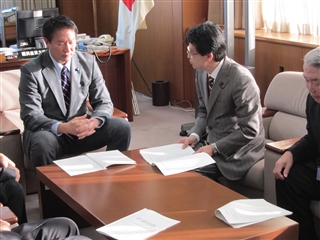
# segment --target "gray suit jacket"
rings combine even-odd
[[[260,91],[253,76],[247,69],[226,57],[213,86],[210,97],[208,91],[208,82],[207,78],[208,74],[202,70],[196,70],[195,75],[195,82],[199,105],[199,109],[195,125],[189,132],[196,133],[201,137],[208,133],[207,140],[210,144],[215,142],[220,153],[214,158],[220,170],[225,177],[231,180],[236,180],[242,178],[254,163],[264,158],[264,143],[265,141],[260,99]]]
[[[24,123],[24,137],[27,138],[29,131],[34,132],[40,130],[51,131],[51,126],[57,122],[66,122],[77,116],[81,116],[87,113],[86,101],[87,95],[94,110],[92,114],[93,117],[97,116],[101,117],[110,118],[113,112],[113,104],[110,98],[110,95],[105,85],[105,81],[94,56],[89,54],[76,51],[71,61],[70,73],[71,89],[71,96],[70,109],[67,113],[61,88],[60,77],[57,73],[47,50],[38,57],[32,60],[21,67],[21,77],[19,86],[20,102],[21,109],[20,116]]]

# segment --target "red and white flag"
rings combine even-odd
[[[131,52],[131,57],[133,54],[135,38],[135,34],[138,29],[146,29],[147,27],[145,22],[145,18],[154,5],[154,0],[119,0],[118,28],[116,34],[116,45],[120,47],[130,48]]]

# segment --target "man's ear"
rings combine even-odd
[[[208,61],[212,61],[213,60],[214,62],[214,57],[213,53],[208,53],[210,54],[207,54]]]
[[[44,37],[45,38],[43,38],[46,44],[46,46],[49,42],[48,39]]]
[[[207,62],[215,61],[213,53],[210,53],[206,55],[207,58]]]

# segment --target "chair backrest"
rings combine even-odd
[[[20,70],[19,69],[15,70],[11,70],[0,72],[0,109],[1,119],[4,119],[4,121],[9,121],[22,131],[23,131],[23,123],[20,117],[19,89],[18,88],[20,80]]]
[[[266,108],[278,111],[272,119],[268,131],[269,139],[276,141],[298,137],[305,135],[306,131],[306,115],[305,111],[308,92],[305,85],[305,80],[302,72],[298,72],[286,71],[278,74],[274,77],[269,86],[265,95],[264,104]]]

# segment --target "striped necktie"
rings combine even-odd
[[[208,83],[209,89],[209,94],[211,92],[214,82],[214,77],[213,79],[210,75],[209,77],[208,81],[209,79],[209,85]]]
[[[68,70],[66,66],[63,66],[61,73],[61,82],[62,90],[65,102],[66,108],[68,110],[69,110],[70,100],[71,84],[68,76],[67,75],[67,70]]]

